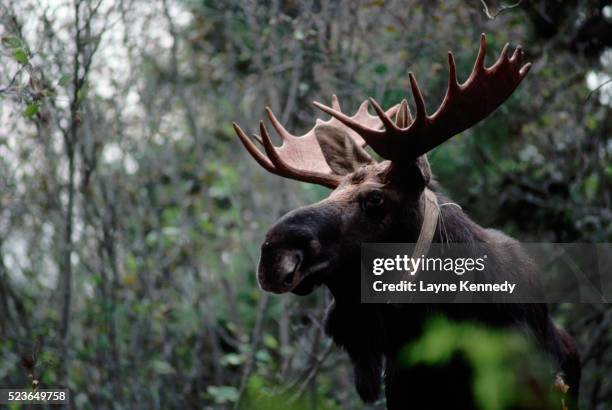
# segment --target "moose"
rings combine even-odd
[[[507,43],[493,66],[485,67],[486,38],[482,33],[475,65],[467,80],[461,84],[457,81],[456,66],[452,52],[448,53],[449,75],[447,92],[439,108],[431,115],[427,114],[424,100],[414,75],[408,74],[416,110],[413,116],[405,99],[386,111],[372,98],[363,102],[353,116],[342,113],[337,96],[333,95],[331,107],[315,102],[315,106],[332,117],[326,121],[318,120],[313,128],[303,136],[291,135],[266,106],[267,116],[282,141],[280,148],[275,146],[263,121],[259,123],[260,134],[251,138],[234,122],[234,129],[247,151],[266,170],[282,177],[321,185],[333,190],[325,200],[293,210],[281,217],[266,234],[257,273],[258,282],[262,290],[279,294],[289,292],[299,295],[310,294],[317,286],[326,285],[334,299],[327,313],[325,329],[336,345],[347,351],[353,366],[356,390],[363,401],[369,403],[378,400],[383,380],[388,409],[454,408],[467,409],[476,407],[471,391],[468,367],[460,361],[453,361],[445,370],[406,368],[397,359],[400,349],[421,335],[426,321],[433,315],[441,315],[451,320],[472,321],[496,328],[516,327],[525,330],[550,360],[554,376],[561,377],[564,388],[569,387],[567,406],[577,406],[581,367],[575,342],[567,332],[554,323],[545,304],[362,304],[360,300],[360,244],[365,243],[414,243],[423,250],[431,243],[474,243],[491,247],[491,254],[500,261],[497,276],[537,275],[528,256],[517,241],[499,231],[483,228],[469,218],[459,206],[439,206],[450,202],[439,190],[426,156],[429,151],[487,117],[511,95],[528,73],[531,63],[522,64],[523,52],[519,45],[510,57]],[[517,250],[510,264],[492,248],[495,243],[513,243]],[[383,159],[380,163],[365,149],[366,145]],[[368,112],[370,104],[376,115]]]

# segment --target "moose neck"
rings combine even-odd
[[[419,211],[417,215],[418,237],[407,229],[405,236],[399,237],[397,242],[411,243],[416,241],[417,245],[413,253],[419,255],[426,254],[431,243],[465,243],[486,242],[488,236],[484,228],[475,223],[464,213],[462,209],[445,196],[427,188],[421,197]],[[333,276],[340,279],[325,282],[337,302],[343,303],[360,303],[360,282],[343,279],[359,276],[360,262],[360,254],[354,255],[350,258],[359,263],[346,263],[342,265],[346,271]]]
[[[435,234],[432,243],[463,243],[488,242],[488,235],[485,229],[470,219],[459,206],[443,195],[436,193],[437,200],[440,212]]]

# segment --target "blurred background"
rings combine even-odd
[[[418,78],[431,114],[444,96],[447,78],[446,51],[455,51],[460,81],[465,79],[474,62],[480,32],[488,33],[488,65],[492,63],[505,43],[522,44],[533,69],[514,95],[484,123],[458,136],[429,155],[433,170],[447,193],[480,224],[502,229],[524,242],[612,242],[612,150],[612,8],[606,0],[460,1],[346,1],[70,0],[2,0],[0,12],[0,386],[17,388],[69,386],[73,408],[114,409],[201,408],[382,408],[383,403],[364,407],[354,391],[349,360],[323,335],[322,322],[330,297],[323,288],[303,299],[293,295],[269,296],[258,289],[254,275],[263,234],[273,221],[288,210],[324,197],[328,190],[269,175],[250,158],[231,129],[232,120],[254,132],[268,104],[291,132],[298,134],[311,128],[317,116],[326,118],[310,104],[314,99],[329,104],[332,92],[338,95],[344,110],[353,112],[368,95],[389,106],[410,97],[407,71],[412,70]],[[584,362],[582,404],[587,409],[612,409],[612,308],[602,305],[552,305],[556,320],[577,337]],[[485,400],[489,409],[506,407],[498,399]],[[487,343],[503,346],[509,339],[491,336]]]

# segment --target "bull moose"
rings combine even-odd
[[[467,320],[498,328],[515,327],[527,330],[569,387],[568,405],[576,407],[580,377],[580,361],[574,340],[567,332],[555,325],[545,304],[362,304],[360,300],[360,244],[367,242],[415,243],[425,249],[432,243],[478,243],[483,246],[503,242],[518,244],[515,240],[496,230],[483,228],[473,221],[457,206],[440,207],[450,200],[439,193],[426,156],[427,152],[487,117],[509,97],[527,74],[531,64],[522,65],[523,51],[519,46],[510,57],[506,44],[495,64],[485,67],[486,38],[483,33],[474,67],[468,79],[461,85],[457,80],[453,53],[448,54],[449,73],[448,88],[441,104],[433,115],[427,115],[424,100],[414,75],[408,73],[416,110],[413,117],[406,100],[386,111],[373,99],[365,100],[353,116],[342,113],[337,97],[333,95],[331,107],[315,102],[315,106],[331,116],[327,121],[317,120],[316,125],[303,136],[293,136],[279,122],[270,109],[265,108],[270,121],[283,142],[275,148],[263,120],[259,123],[260,135],[249,138],[235,122],[234,129],[246,149],[264,169],[283,177],[321,185],[333,190],[325,200],[293,210],[281,217],[266,234],[257,273],[258,282],[264,291],[305,295],[324,284],[333,296],[334,301],[327,314],[325,330],[337,345],[346,350],[352,362],[356,389],[364,402],[373,402],[379,398],[384,376],[386,402],[388,409],[439,408],[469,409],[475,407],[468,376],[469,368],[459,361],[441,370],[403,367],[396,357],[400,349],[421,335],[425,321],[432,315],[443,315],[451,320]],[[526,253],[518,251],[512,264],[502,264],[496,274],[505,277],[536,274]],[[378,163],[365,149],[366,144],[384,160]],[[368,113],[370,103],[376,115]],[[263,146],[264,154],[254,142]]]

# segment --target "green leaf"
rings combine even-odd
[[[12,55],[15,60],[19,63],[23,65],[27,64],[29,60],[28,53],[23,48],[19,48],[14,51]]]
[[[272,358],[268,352],[264,350],[260,350],[255,353],[255,359],[258,361],[262,362],[267,363],[271,362]]]
[[[36,102],[35,103],[29,104],[23,112],[23,116],[26,118],[31,119],[36,115],[39,110],[40,106],[40,103]]]
[[[70,84],[71,78],[69,75],[63,75],[58,81],[58,85],[66,87],[64,86],[66,86]]]
[[[173,374],[175,371],[171,364],[165,361],[161,360],[154,360],[151,364],[151,366],[154,372],[158,374],[163,375]]]
[[[136,258],[132,255],[131,254],[126,257],[125,263],[125,267],[128,272],[133,273],[137,272],[138,268],[138,262]]]
[[[275,337],[269,334],[266,334],[263,339],[264,345],[269,348],[272,349],[277,349],[279,344]]]
[[[375,74],[379,75],[383,75],[387,73],[388,71],[388,69],[387,65],[383,64],[376,64],[373,70]]]
[[[592,174],[585,178],[584,183],[584,191],[586,196],[588,200],[593,200],[597,194],[599,186],[599,178],[597,174]]]
[[[85,99],[87,95],[88,91],[88,89],[87,84],[85,84],[80,88],[78,89],[77,93],[77,97],[78,101],[81,101]]]
[[[207,389],[208,394],[210,394],[216,403],[221,404],[229,402],[235,402],[238,398],[239,394],[238,390],[234,387],[230,386],[209,386]]]
[[[1,41],[4,46],[8,48],[17,48],[22,46],[22,41],[17,37],[11,36],[9,37],[3,37]]]
[[[244,361],[244,356],[234,353],[228,353],[221,358],[221,364],[225,366],[228,365],[237,366],[243,363]]]
[[[304,32],[300,30],[296,30],[294,33],[294,38],[297,40],[303,40],[305,37]]]

